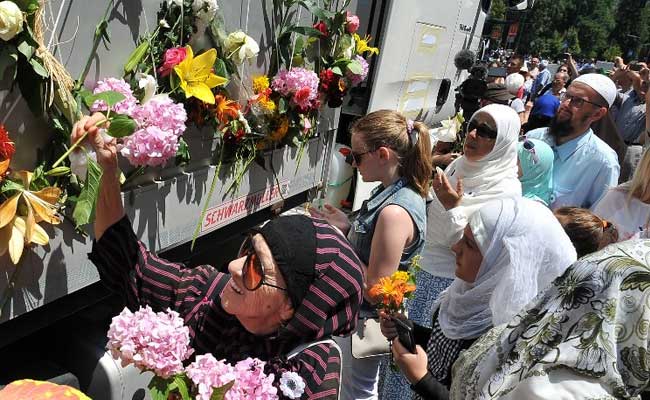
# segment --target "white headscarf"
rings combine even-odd
[[[519,134],[521,127],[519,116],[511,107],[498,104],[491,104],[478,110],[471,119],[474,120],[479,113],[487,113],[496,122],[497,136],[494,147],[491,152],[478,161],[470,161],[464,156],[457,159],[448,166],[445,172],[454,188],[459,177],[462,178],[466,196],[462,200],[461,207],[468,207],[472,209],[474,205],[482,205],[488,200],[496,196],[501,197],[505,195],[516,195],[521,196],[521,185],[518,179],[517,156],[517,147]]]
[[[523,198],[507,198],[492,201],[485,205],[470,218],[469,225],[481,252],[483,259],[475,282],[471,284],[456,278],[449,288],[441,295],[440,303],[439,320],[443,333],[450,339],[472,339],[481,335],[493,326],[507,322],[557,277],[561,275],[577,258],[575,249],[562,227],[549,209],[538,202]]]

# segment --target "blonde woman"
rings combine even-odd
[[[600,217],[612,222],[619,231],[619,237],[621,241],[641,237],[647,237],[650,232],[650,153],[646,150],[631,180],[608,191],[594,209],[594,213]]]

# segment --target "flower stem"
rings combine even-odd
[[[88,134],[87,130],[61,157],[52,165],[52,169],[57,167],[84,141]],[[95,126],[99,126],[105,123],[110,121],[109,117],[104,119],[98,122]]]
[[[108,18],[110,12],[114,6],[114,0],[110,0],[105,11],[101,21],[97,26],[94,36],[93,45],[85,66],[79,78],[78,79],[74,89],[77,91],[82,87],[86,77],[90,69],[93,59],[98,48],[99,44],[104,32],[106,31],[108,22],[107,18]]]
[[[220,146],[219,158],[207,197],[203,207],[199,221],[194,231],[191,246],[191,250],[193,250],[196,240],[200,232],[204,218],[208,208],[219,177],[220,171],[222,165],[225,146],[226,145],[222,142]]]

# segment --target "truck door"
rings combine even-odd
[[[453,115],[454,89],[465,76],[458,73],[453,63],[453,59],[457,51],[467,45],[472,31],[475,37],[471,44],[474,50],[478,47],[485,14],[482,10],[476,16],[481,4],[481,0],[402,0],[390,2],[382,37],[381,52],[377,64],[368,110],[370,112],[381,109],[395,109],[405,114],[408,118],[421,120],[431,125]],[[353,210],[360,208],[363,201],[369,197],[370,191],[378,184],[374,183],[365,183],[358,177]],[[477,27],[473,29],[475,19]]]

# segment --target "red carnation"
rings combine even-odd
[[[8,135],[8,132],[3,125],[0,124],[0,160],[4,160],[12,158],[15,152],[15,145],[13,141],[11,141]]]

